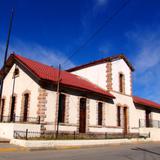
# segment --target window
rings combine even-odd
[[[58,122],[63,123],[65,122],[65,108],[66,100],[66,96],[64,94],[60,94],[59,99],[59,107],[58,118]]]
[[[1,116],[0,114],[1,118],[0,116],[0,121],[3,121],[4,108],[5,104],[5,99],[2,99],[1,104]]]
[[[121,126],[121,107],[119,105],[117,108],[117,126]]]
[[[19,69],[17,68],[15,68],[13,77],[18,77],[19,75]]]
[[[103,116],[102,118],[103,110],[103,106],[101,102],[99,102],[98,105],[98,125],[102,125],[102,120]]]
[[[11,103],[12,101],[11,106],[11,108],[10,121],[14,121],[15,119],[15,109],[16,97],[14,96],[12,96]]]
[[[146,113],[145,116],[145,122],[146,120],[145,124],[146,122],[146,127],[151,127],[151,111],[150,110],[146,110],[145,113]]]
[[[80,110],[79,115],[80,113],[79,117],[80,115],[79,120],[79,133],[85,133],[86,131],[86,100],[87,102],[86,98],[80,98]]]
[[[119,74],[119,91],[122,93],[126,92],[125,91],[124,77],[124,75],[123,74]]]
[[[27,93],[25,94],[24,95],[24,104],[23,117],[23,122],[26,122],[28,117],[28,106],[29,98],[29,94]]]

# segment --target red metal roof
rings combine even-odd
[[[131,70],[132,71],[134,71],[134,67],[132,65],[125,56],[126,55],[120,54],[119,55],[113,56],[112,56],[98,60],[85,64],[78,66],[77,66],[73,68],[68,69],[67,71],[70,72],[76,71],[81,69],[85,68],[99,64],[101,64],[107,62],[111,62],[119,59],[123,59],[129,67]]]
[[[146,99],[135,96],[133,96],[133,99],[134,103],[140,104],[146,106],[160,109],[160,104],[157,103]]]
[[[81,77],[70,73],[66,71],[62,71],[61,69],[60,79],[61,77],[61,84],[62,84],[78,89],[86,91],[90,91],[105,96],[109,98],[115,98],[113,95],[87,80]],[[58,74],[59,70],[50,66],[40,63],[36,61],[34,61],[16,54],[10,54],[12,55],[8,58],[9,60],[11,56],[15,57],[13,58],[18,60],[23,64],[38,77],[41,79],[51,81],[53,82],[57,82],[58,78]]]

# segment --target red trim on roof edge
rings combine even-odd
[[[127,64],[132,71],[134,71],[135,70],[133,66],[132,65],[125,56],[126,55],[120,54],[119,55],[113,56],[112,56],[98,60],[85,64],[78,66],[77,66],[73,68],[71,68],[65,71],[71,72],[85,68],[99,64],[107,62],[111,62],[119,59],[123,59]]]
[[[160,104],[157,103],[143,98],[137,96],[133,96],[133,99],[134,103],[135,103],[146,106],[155,108],[160,109]]]
[[[39,78],[43,80],[45,80],[50,81],[54,83],[57,82],[58,76],[58,72],[59,72],[57,68],[54,68],[44,64],[40,63],[36,61],[31,60],[22,56],[18,55],[14,53],[10,55],[7,61],[7,63],[11,61],[13,59],[20,61],[26,67]],[[88,91],[90,91],[94,93],[98,93],[99,94],[107,97],[108,98],[115,98],[113,95],[108,92],[109,91],[104,90],[96,85],[85,79],[79,76],[73,74],[66,71],[61,71],[61,84],[68,86],[73,87],[76,89]]]

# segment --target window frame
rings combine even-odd
[[[125,93],[125,77],[123,73],[119,73],[119,92],[121,93]]]
[[[20,72],[18,67],[17,67],[14,69],[13,78],[19,77]]]
[[[7,99],[3,98],[1,100],[1,108],[0,113],[1,111],[0,117],[0,121],[4,121],[3,120],[4,113],[6,100]]]
[[[98,102],[98,125],[101,126],[102,126],[103,122],[103,103],[102,102]]]
[[[59,106],[58,113],[58,122],[61,123],[65,123],[65,119],[66,107],[66,95],[61,93],[59,96],[59,104],[58,108]]]
[[[121,106],[117,106],[117,126],[120,127],[121,127]]]

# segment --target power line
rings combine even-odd
[[[14,16],[15,12],[14,8],[12,8],[10,19],[8,32],[7,37],[6,45],[4,59],[3,69],[3,73],[2,74],[5,74],[6,70],[6,63],[8,54],[8,50],[9,46],[11,33],[13,21]],[[2,95],[3,89],[4,79],[4,75],[2,75],[1,79],[0,90],[0,107],[1,105]]]
[[[113,18],[117,16],[121,11],[122,10],[127,6],[130,0],[126,0],[112,15],[108,17],[104,23],[98,27],[98,28],[94,33],[90,35],[88,39],[85,41],[76,49],[75,50],[62,64],[62,65],[67,63],[69,59],[70,59],[74,56],[82,49],[94,38],[95,38],[95,37],[105,26],[111,22]]]

